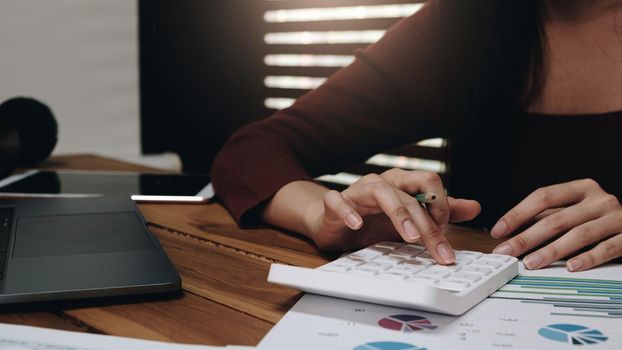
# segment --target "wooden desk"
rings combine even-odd
[[[0,306],[0,322],[166,341],[212,345],[255,345],[301,296],[298,291],[266,283],[266,279],[270,264],[276,262],[315,268],[333,258],[318,251],[310,241],[295,235],[268,228],[240,230],[221,204],[141,204],[140,209],[150,224],[150,230],[156,235],[182,277],[184,291],[175,297],[137,297],[19,306]],[[42,167],[48,168],[106,170],[150,170],[142,167],[95,156],[83,155],[67,157],[55,157]],[[486,233],[453,226],[447,236],[455,249],[491,250],[496,244]]]

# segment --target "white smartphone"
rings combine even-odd
[[[51,171],[33,170],[25,173],[11,176],[0,181],[0,197],[70,197],[74,198],[116,194],[129,194],[133,200],[140,202],[165,202],[200,203],[209,201],[214,195],[209,176],[201,174],[166,174],[123,172],[80,171]]]

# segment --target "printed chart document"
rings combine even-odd
[[[570,273],[560,264],[553,267],[536,271],[528,271],[521,267],[519,276],[464,315],[457,317],[308,294],[299,301],[260,343],[259,348],[279,350],[284,349],[402,350],[527,349],[622,349],[622,265],[611,265],[579,273]]]
[[[251,347],[236,346],[224,347],[219,347],[192,345],[185,345],[172,343],[149,341],[102,335],[96,335],[85,333],[61,331],[34,327],[20,326],[4,324],[0,324],[0,350],[201,350],[224,349],[240,350],[243,349],[254,349]]]

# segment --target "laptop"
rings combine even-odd
[[[79,199],[39,199],[14,201],[0,200],[0,304],[31,302],[167,292],[179,290],[181,286],[181,279],[155,237],[148,230],[144,219],[129,196],[116,196]]]

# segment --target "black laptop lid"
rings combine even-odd
[[[148,231],[145,221],[134,203],[127,196],[74,199],[41,199],[10,202],[0,200],[0,208],[14,208],[4,276],[0,288],[0,304],[7,303],[120,295],[171,291],[180,289],[180,278],[155,237]]]

